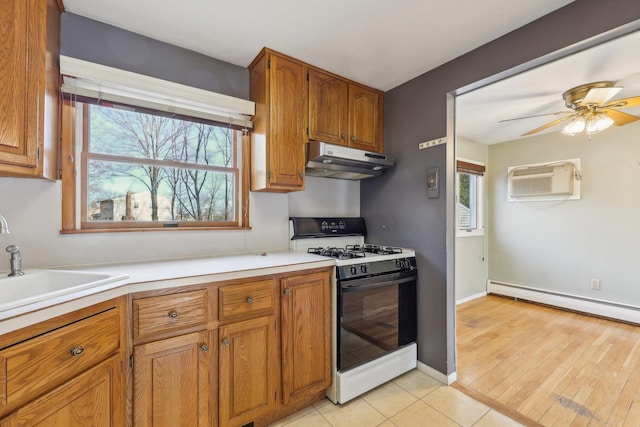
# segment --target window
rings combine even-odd
[[[485,166],[480,164],[459,160],[457,162],[457,224],[458,236],[465,236],[480,235],[484,233],[482,219],[482,208],[483,177],[485,170]]]
[[[119,85],[116,96],[109,96],[109,90],[104,91],[101,83],[96,90],[80,78],[65,79],[62,124],[63,232],[161,229],[248,228],[248,171],[243,166],[248,148],[247,126],[238,124],[238,119],[216,120],[225,117],[217,111],[212,115],[202,108],[191,111],[189,102],[177,107],[173,99],[164,109],[162,99],[155,99],[147,93],[142,97],[139,91],[125,90]]]

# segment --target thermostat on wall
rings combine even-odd
[[[438,175],[439,169],[436,167],[427,169],[427,198],[438,198],[439,196]]]

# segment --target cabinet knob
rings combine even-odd
[[[283,292],[285,294],[283,295],[288,295],[290,294],[290,290],[289,288],[285,288]]]
[[[168,316],[173,319],[177,318],[178,316],[178,312],[174,310],[174,311],[169,312]]]
[[[246,301],[247,301],[248,304],[252,304],[254,302],[254,298],[252,297],[248,297]]]
[[[81,355],[84,351],[85,349],[81,346],[76,346],[70,350],[71,355],[73,356],[77,356]]]
[[[202,345],[201,343],[201,349],[203,352],[207,352],[209,348],[208,345],[203,343]]]
[[[355,135],[351,135],[351,141],[355,141]]]
[[[222,345],[225,346],[229,345],[229,341],[226,337],[224,340],[223,338]]]
[[[346,139],[346,134],[344,133],[341,134],[341,139]]]

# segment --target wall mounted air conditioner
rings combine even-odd
[[[566,198],[576,195],[576,183],[578,176],[575,161],[561,161],[551,163],[520,166],[509,168],[508,175],[508,191],[509,199],[518,200],[534,198],[536,200],[562,198]]]

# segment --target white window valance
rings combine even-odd
[[[63,78],[62,91],[69,94],[152,109],[171,113],[227,123],[248,128],[252,127],[251,119],[255,112],[254,102],[156,78],[61,55],[60,60],[60,67]]]

